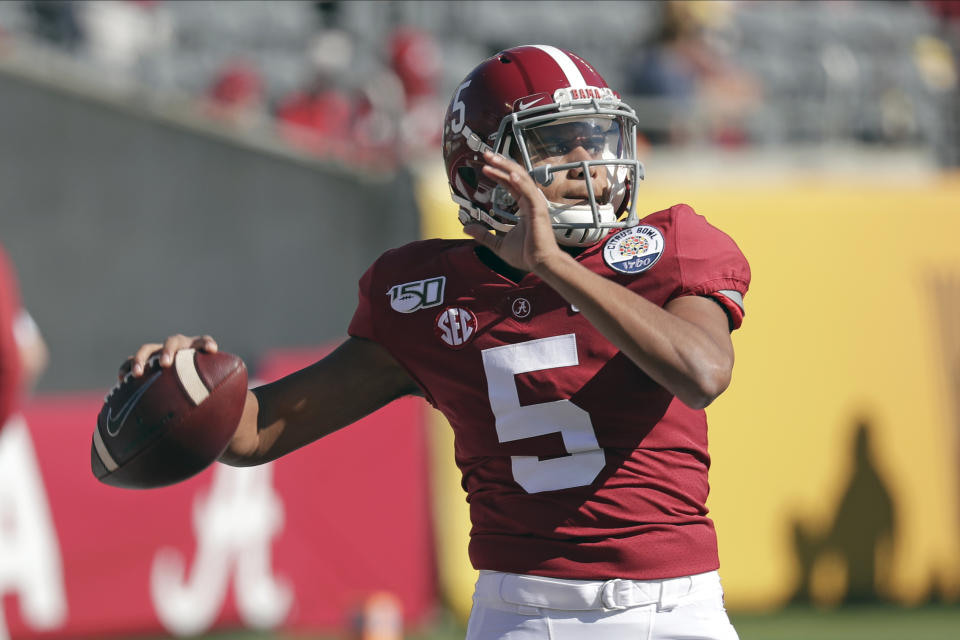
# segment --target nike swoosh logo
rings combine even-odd
[[[538,98],[527,103],[521,102],[518,105],[518,110],[524,110],[536,104],[545,98],[542,96]]]
[[[127,418],[141,397],[154,382],[161,376],[162,372],[158,371],[149,378],[122,406],[115,417],[112,414],[112,407],[108,408],[106,419],[106,429],[109,436],[116,437],[120,432]]]

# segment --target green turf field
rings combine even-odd
[[[870,606],[866,607],[850,607],[834,610],[820,610],[813,608],[791,608],[770,614],[730,614],[741,640],[960,640],[960,606],[941,606],[910,609]],[[463,630],[447,622],[438,624],[430,633],[420,635],[408,634],[407,640],[463,640]]]
[[[775,613],[760,615],[730,615],[742,640],[960,640],[960,606],[941,606],[912,609],[872,606],[863,606],[824,611],[810,608],[791,608]]]
[[[850,607],[834,610],[819,610],[814,608],[798,607],[767,614],[731,614],[741,640],[960,640],[960,605],[949,606],[933,606],[911,609],[874,606]],[[463,640],[463,629],[451,620],[442,619],[428,629],[412,630],[406,634],[405,640]],[[350,636],[312,635],[280,635],[249,633],[225,632],[206,637],[212,640],[346,640]]]

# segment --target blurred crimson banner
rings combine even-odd
[[[117,489],[98,483],[90,471],[90,442],[103,393],[37,398],[0,431],[0,640],[27,638],[86,638],[128,634],[192,635],[216,628],[278,628],[294,630],[337,630],[346,628],[366,601],[392,593],[407,625],[419,625],[433,610],[437,594],[430,520],[423,401],[404,398],[348,428],[269,465],[240,469],[218,464],[189,481],[164,489],[141,491]],[[273,353],[257,372],[259,380],[271,380],[317,360],[319,352]]]

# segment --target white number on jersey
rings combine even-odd
[[[589,414],[566,399],[525,406],[521,406],[514,376],[519,374],[579,364],[575,334],[556,336],[482,350],[483,363],[488,383],[488,392],[499,441],[509,442],[557,432],[561,434],[565,448],[571,455],[542,461],[536,456],[512,456],[512,468],[515,481],[529,493],[533,493],[588,485],[595,479],[606,463],[604,452],[599,446]]]

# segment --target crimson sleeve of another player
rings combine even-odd
[[[372,305],[371,291],[374,280],[374,274],[377,264],[376,262],[368,268],[359,281],[359,297],[358,304],[348,328],[348,334],[354,337],[377,341],[374,320],[375,315]]]
[[[751,276],[749,264],[732,238],[712,225],[689,206],[681,204],[673,207],[674,219],[673,231],[680,276],[680,287],[673,297],[697,295],[711,298],[723,307],[730,320],[731,331],[741,325],[744,315],[743,299],[748,289]]]
[[[9,416],[16,410],[21,390],[21,367],[19,350],[14,333],[14,324],[20,309],[19,291],[12,267],[1,247],[0,249],[0,430],[4,426]]]

